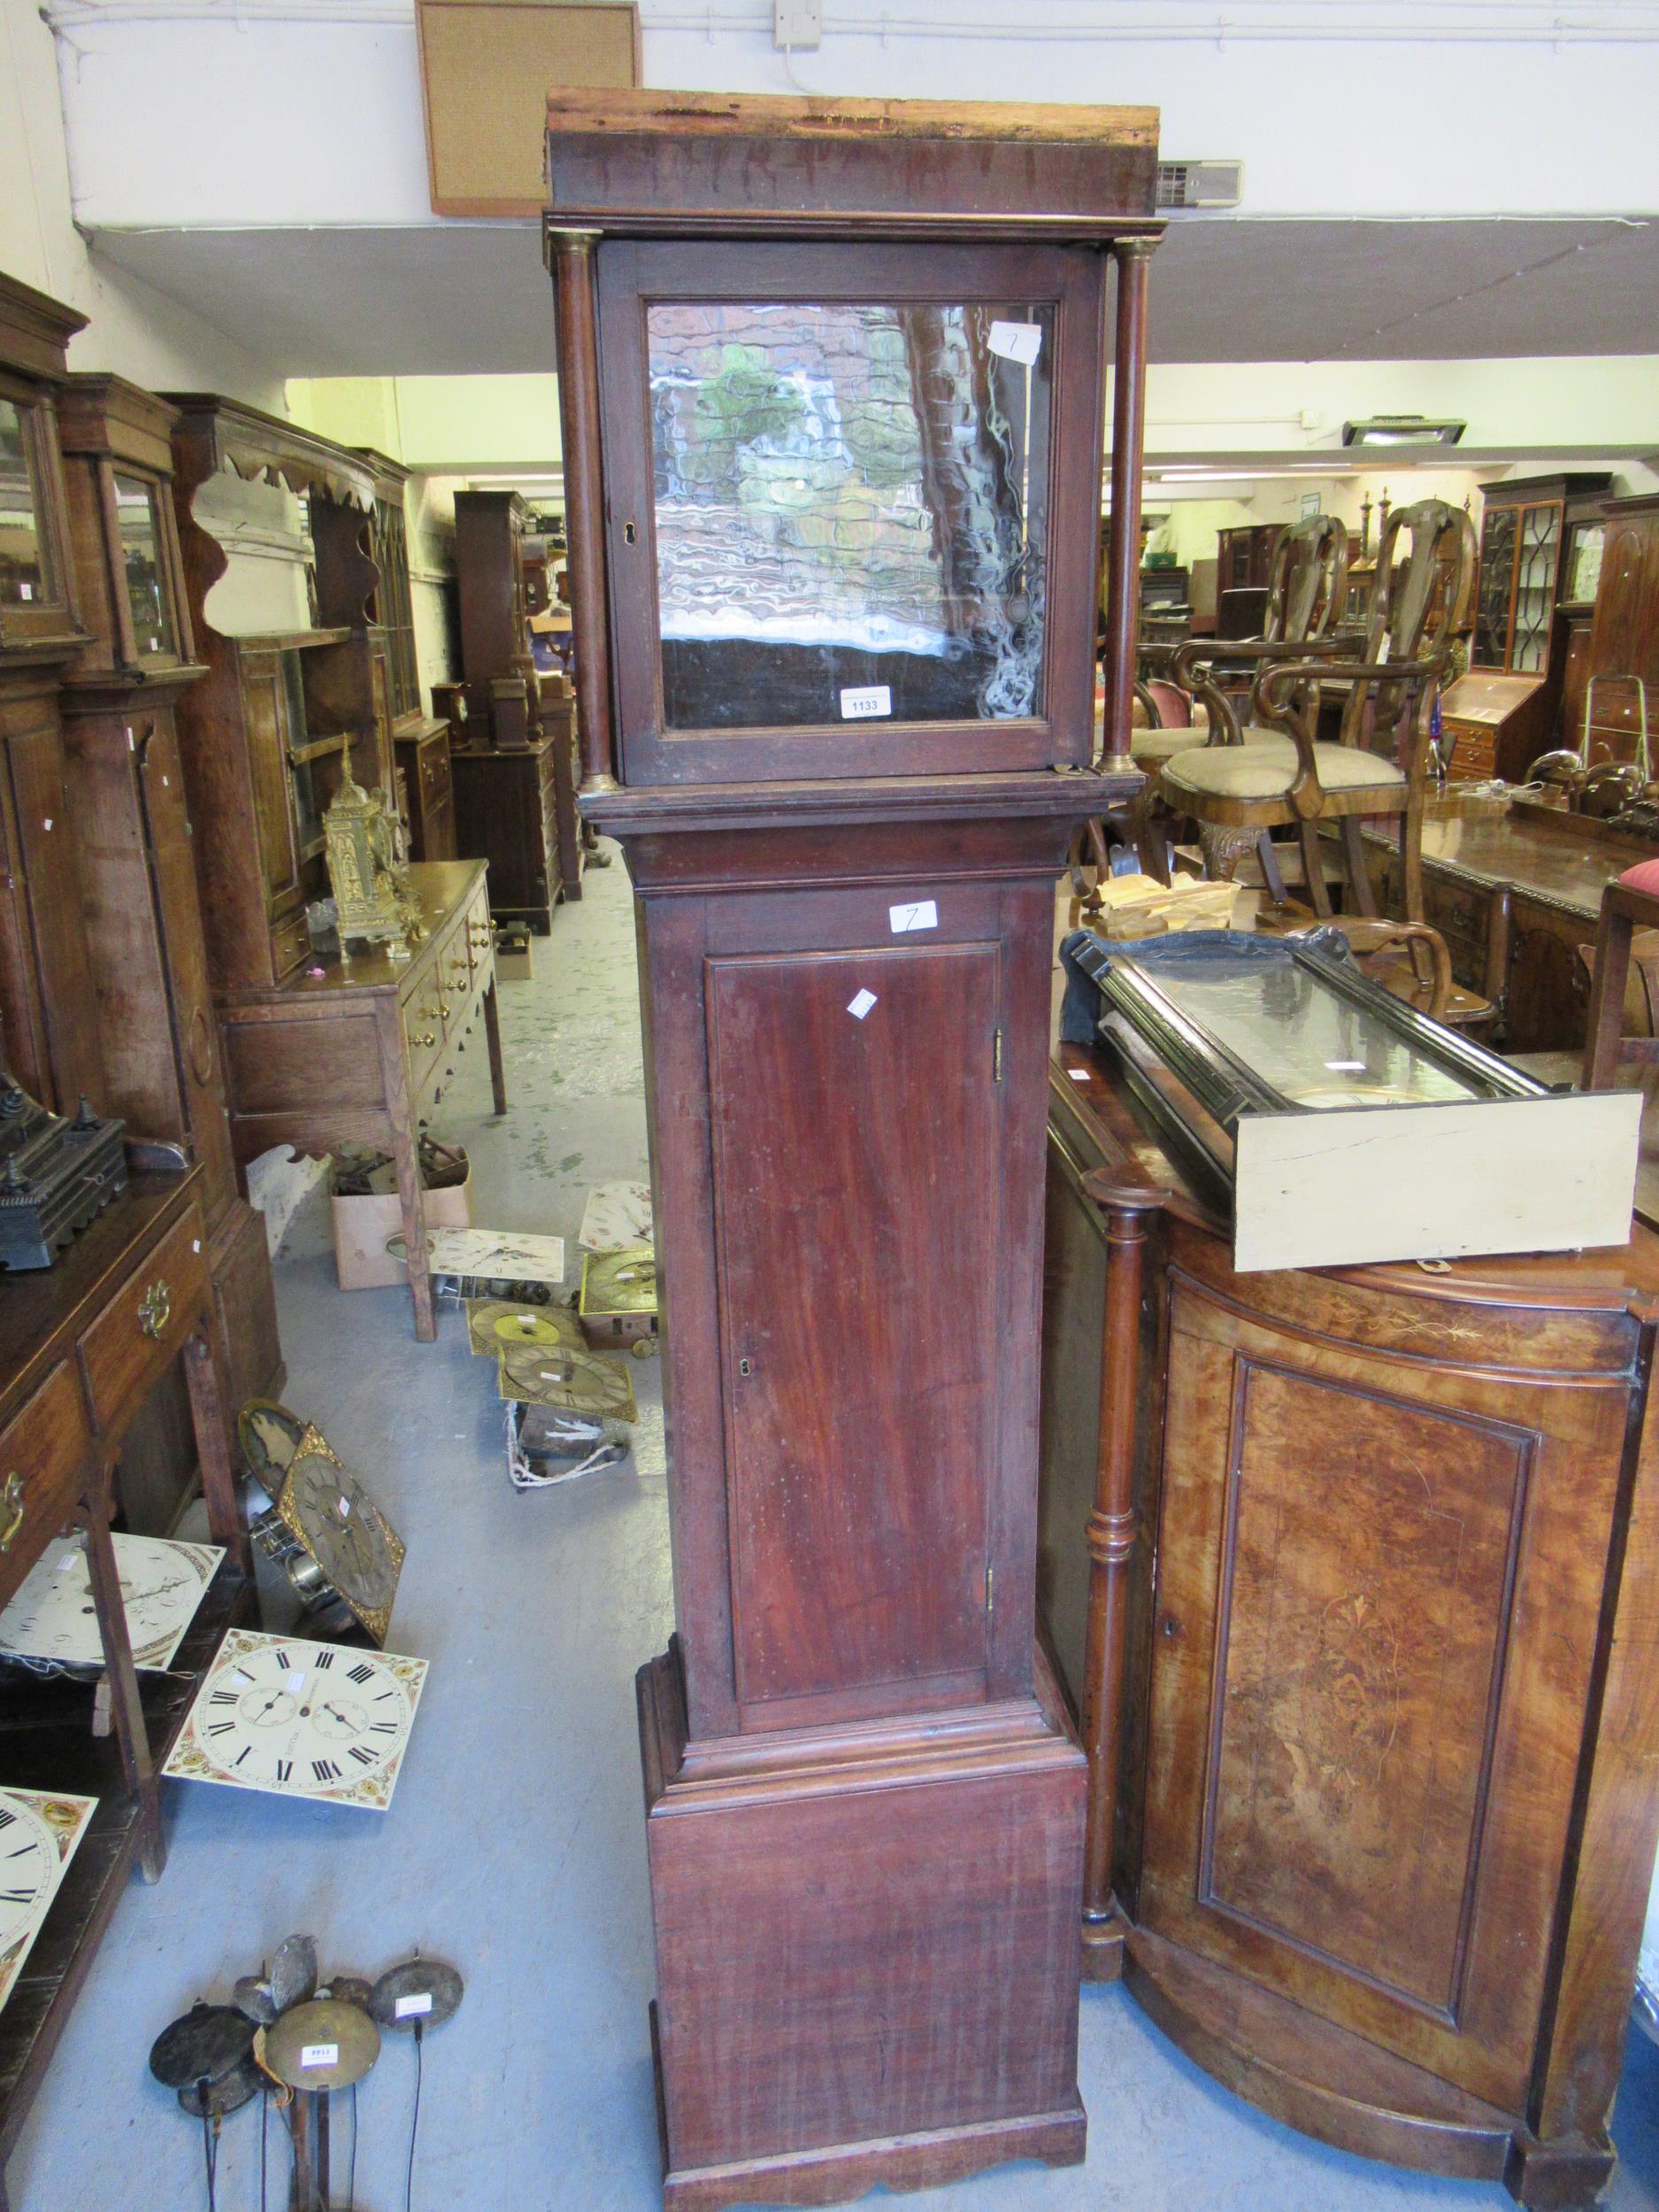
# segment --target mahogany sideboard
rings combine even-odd
[[[1659,1710],[1650,1656],[1659,1590],[1659,1409],[1648,1380],[1659,1312],[1659,1239],[1639,1225],[1627,1247],[1573,1256],[1237,1275],[1227,1227],[1205,1208],[1101,1048],[1062,1045],[1050,1079],[1039,1594],[1062,1676],[1085,1719],[1091,1768],[1086,1974],[1124,1977],[1143,2008],[1200,2065],[1279,2119],[1352,2151],[1435,2171],[1498,2179],[1532,2208],[1587,2204],[1615,2162],[1608,2134],[1659,1825]]]
[[[165,1864],[157,1776],[225,1629],[244,1613],[252,1594],[247,1538],[239,1523],[222,1397],[226,1363],[211,1276],[205,1171],[140,1174],[44,1273],[0,1276],[0,1605],[4,1603],[64,1528],[83,1525],[105,1663],[113,1738],[95,1733],[93,1685],[69,1678],[6,1684],[6,1780],[15,1786],[96,1796],[97,1809],[0,2017],[0,2212],[6,2203],[3,2170],[135,1858],[153,1881]],[[212,1540],[227,1551],[169,1671],[137,1680],[110,1533],[114,1462],[154,1390],[180,1360],[185,1369]]]
[[[453,1074],[469,1032],[482,1014],[496,1113],[506,1111],[489,900],[483,861],[415,864],[410,872],[428,933],[406,960],[395,961],[380,947],[349,959],[308,964],[275,989],[231,991],[219,1007],[233,1142],[242,1165],[276,1144],[323,1154],[345,1138],[380,1146],[395,1158],[417,1336],[432,1341],[435,1325],[419,1172],[419,1133]]]

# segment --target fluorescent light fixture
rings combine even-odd
[[[1403,447],[1431,445],[1454,446],[1459,443],[1466,428],[1466,421],[1452,418],[1431,419],[1417,415],[1382,415],[1343,423],[1342,434],[1343,447]]]

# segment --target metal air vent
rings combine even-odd
[[[1160,211],[1238,207],[1242,198],[1242,162],[1238,160],[1194,160],[1191,161],[1160,161],[1157,171],[1156,205]]]

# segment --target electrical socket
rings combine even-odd
[[[774,44],[780,50],[815,50],[820,45],[822,30],[822,0],[774,0]]]

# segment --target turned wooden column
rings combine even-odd
[[[600,460],[600,404],[595,291],[595,231],[575,229],[549,232],[556,297],[557,343],[576,690],[582,767],[581,794],[616,791],[605,620],[604,516]]]
[[[1111,503],[1108,576],[1102,772],[1121,773],[1132,769],[1128,749],[1138,627],[1142,437],[1144,429],[1148,269],[1154,241],[1139,237],[1115,242],[1112,250],[1117,266],[1117,309],[1113,383],[1113,430],[1110,457]]]
[[[1083,1973],[1085,1980],[1115,1979],[1120,1972],[1125,1923],[1112,1887],[1131,1564],[1141,1533],[1133,1500],[1142,1277],[1148,1215],[1158,1211],[1168,1194],[1153,1188],[1118,1186],[1103,1178],[1086,1178],[1085,1189],[1103,1206],[1106,1217],[1107,1271],[1101,1372],[1095,1499],[1084,1532],[1090,1563],[1085,1651],[1083,1741],[1090,1771],[1083,1889]]]

